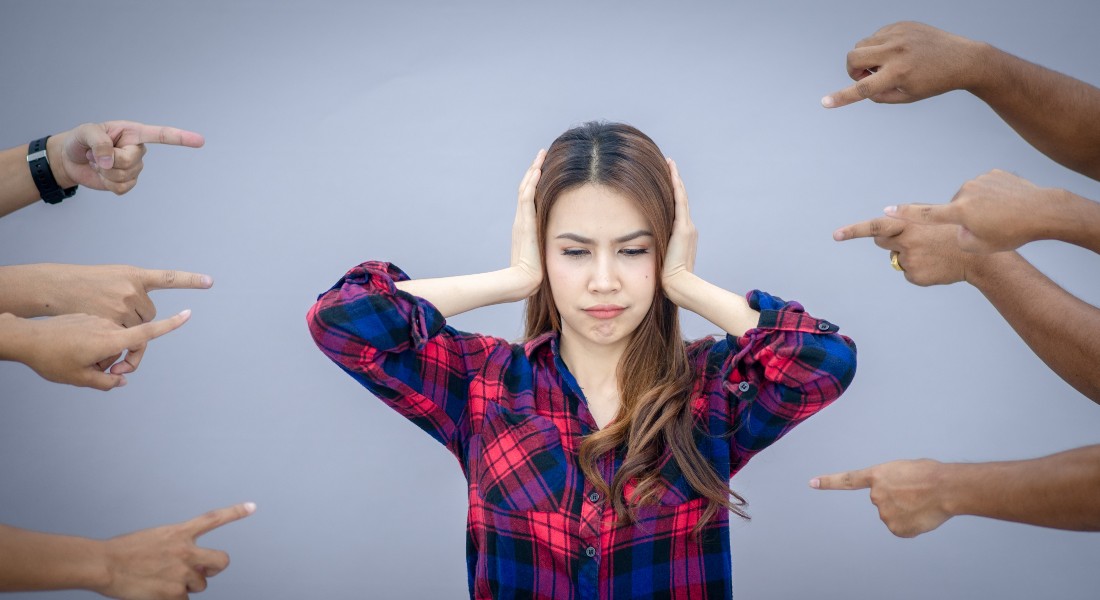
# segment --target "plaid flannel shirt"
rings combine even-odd
[[[732,594],[729,513],[723,510],[697,535],[691,534],[708,502],[688,485],[676,462],[664,456],[660,501],[638,508],[638,522],[620,526],[611,505],[584,476],[577,461],[580,441],[597,428],[577,383],[558,355],[556,334],[545,334],[522,345],[452,329],[429,301],[396,289],[394,283],[408,276],[388,263],[366,262],[348,271],[310,310],[307,322],[320,349],[366,388],[441,443],[456,457],[468,481],[467,565],[470,597],[559,599],[730,598]],[[747,300],[761,314],[758,326],[740,337],[708,338],[688,344],[687,351],[697,375],[693,393],[697,446],[721,477],[731,478],[751,457],[839,396],[855,376],[855,347],[832,323],[809,316],[799,304],[753,290]],[[622,462],[621,452],[598,462],[601,473],[609,482]]]

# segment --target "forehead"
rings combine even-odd
[[[595,184],[586,184],[561,193],[550,211],[547,228],[547,237],[551,239],[561,233],[574,233],[595,239],[605,238],[613,238],[626,233],[650,229],[649,224],[632,199],[607,186]]]

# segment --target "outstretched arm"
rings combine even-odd
[[[398,289],[428,300],[446,318],[484,306],[521,300],[533,294],[538,288],[542,279],[541,256],[538,244],[534,204],[534,195],[541,173],[541,166],[546,152],[541,149],[519,185],[517,210],[513,228],[510,266],[505,269],[486,273],[439,278],[401,281],[395,284]]]
[[[1062,189],[1041,188],[1018,176],[996,169],[964,184],[949,203],[942,205],[912,204],[885,208],[887,215],[918,224],[957,224],[957,238],[959,247],[967,252],[990,253],[1013,250],[1030,242],[1047,239],[1063,241],[1100,253],[1100,204]]]
[[[844,106],[866,98],[879,103],[904,103],[917,101],[953,90],[967,90],[985,102],[1030,144],[1057,162],[1095,179],[1100,179],[1100,89],[1078,80],[1015,57],[990,45],[954,35],[921,23],[903,22],[886,26],[860,42],[847,56],[847,71],[856,84],[821,99],[826,108]]]
[[[65,189],[78,185],[99,190],[108,190],[120,195],[133,188],[142,169],[146,143],[157,143],[200,148],[205,142],[200,134],[168,127],[154,126],[127,121],[110,121],[96,124],[85,124],[65,132],[50,136],[46,145],[46,156],[53,176],[60,188]],[[0,152],[0,218],[33,203],[40,197],[27,163],[28,144],[23,145]]]
[[[177,600],[206,589],[207,580],[227,568],[230,559],[225,552],[201,548],[195,544],[198,537],[216,528],[247,516],[255,510],[255,504],[247,503],[213,511],[187,522],[144,530],[102,541],[70,536],[41,533],[0,525],[0,592],[82,589],[125,600]]]
[[[819,477],[810,481],[811,487],[826,490],[870,489],[871,502],[878,508],[881,519],[894,534],[903,537],[913,537],[934,529],[953,516],[971,515],[1061,529],[1085,531],[1100,531],[1100,445],[1094,445],[1031,460],[971,464],[943,463],[927,459],[895,461],[860,470]]]
[[[1100,403],[1100,340],[1095,332],[1100,331],[1100,309],[1083,302],[1057,285],[1015,252],[1003,252],[985,255],[963,252],[958,246],[955,228],[950,225],[923,225],[889,217],[881,217],[841,228],[833,234],[836,240],[871,237],[879,247],[898,253],[898,261],[908,281],[921,286],[940,285],[966,281],[978,288],[1031,348],[1049,367],[1076,389],[1094,401]]]

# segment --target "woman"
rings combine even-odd
[[[467,563],[472,598],[730,598],[732,588],[728,523],[730,510],[742,516],[743,500],[727,486],[730,478],[755,454],[840,395],[855,374],[855,347],[833,324],[808,316],[799,305],[754,290],[745,299],[701,280],[692,272],[696,243],[685,190],[674,163],[644,133],[623,124],[592,123],[567,131],[535,159],[520,185],[509,267],[496,272],[414,281],[393,265],[368,261],[350,271],[309,311],[309,324],[320,349],[372,392],[445,445],[458,459],[468,480]],[[525,344],[459,331],[445,325],[445,318],[479,307],[527,299]],[[722,341],[709,338],[686,344],[679,333],[678,306],[698,313],[728,333]]]

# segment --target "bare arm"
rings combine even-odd
[[[821,100],[827,108],[843,106],[866,98],[879,103],[905,103],[917,101],[953,90],[967,90],[985,102],[1029,143],[1057,162],[1095,179],[1100,179],[1100,89],[1080,81],[1013,56],[990,45],[958,36],[921,23],[903,22],[887,25],[859,43],[847,55],[847,72],[856,83]]]
[[[533,294],[538,288],[542,280],[541,251],[538,244],[534,202],[534,195],[541,173],[542,162],[546,153],[541,149],[519,184],[516,216],[513,227],[510,267],[502,270],[486,273],[440,278],[402,281],[395,284],[397,288],[427,300],[446,318],[480,307],[501,303],[519,301]]]
[[[760,313],[750,307],[744,297],[721,288],[702,279],[693,273],[698,234],[690,218],[687,193],[675,162],[668,159],[675,197],[675,219],[662,274],[663,289],[672,302],[703,317],[729,334],[738,337],[758,325]]]
[[[50,169],[59,187],[64,189],[76,185],[123,194],[133,188],[142,169],[146,143],[170,144],[197,148],[205,144],[201,134],[169,127],[153,126],[127,121],[110,121],[96,124],[89,123],[49,137],[46,149]],[[26,161],[28,144],[22,145],[0,152],[0,218],[36,202],[40,197]]]
[[[967,280],[981,291],[1025,342],[1048,366],[1073,387],[1095,402],[1100,403],[1100,309],[1082,301],[1060,287],[1015,252],[989,254],[988,260],[978,261],[967,273]]]
[[[208,577],[214,577],[228,566],[230,557],[224,552],[201,548],[196,545],[197,538],[213,529],[247,516],[255,510],[255,505],[250,503],[215,510],[187,522],[144,530],[102,541],[70,536],[41,533],[0,525],[0,592],[82,589],[125,600],[178,600],[206,589]]]
[[[819,477],[810,481],[811,487],[829,490],[870,489],[871,500],[878,508],[882,520],[892,532],[901,537],[913,537],[934,529],[953,516],[971,515],[1061,529],[1084,531],[1100,531],[1100,445],[1093,445],[1031,460],[968,464],[939,462],[925,459],[895,461],[860,470]]]
[[[1048,239],[1068,242],[1100,254],[1100,204],[1063,189],[1041,188],[1018,176],[996,169],[964,184],[949,203],[941,205],[913,204],[885,208],[886,214],[910,222],[922,224],[957,224],[957,238],[959,247],[967,252],[990,253],[1012,250],[1033,241]]]

